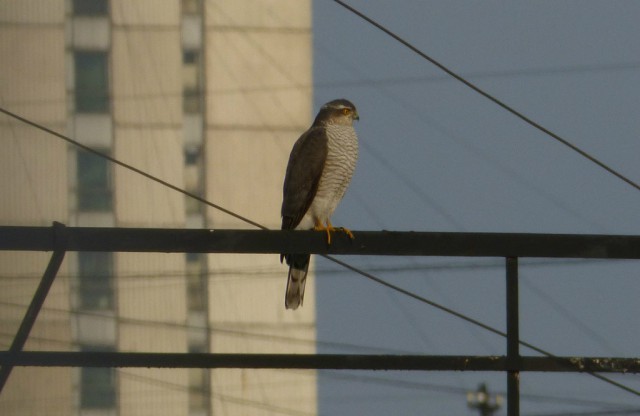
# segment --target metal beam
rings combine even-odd
[[[507,414],[510,416],[518,416],[520,413],[520,374],[519,370],[520,364],[520,356],[519,347],[520,343],[519,334],[519,302],[518,261],[518,257],[508,257],[506,260],[506,298],[507,342]]]
[[[44,303],[65,256],[65,251],[59,248],[65,245],[64,234],[64,226],[59,223],[55,223],[53,228],[54,234],[53,242],[55,251],[53,253],[41,280],[27,309],[9,350],[10,353],[16,353],[22,350],[27,340],[31,330]],[[0,391],[1,393],[12,371],[13,367],[10,363],[2,363],[0,370]]]
[[[474,233],[355,231],[355,239],[351,240],[342,233],[336,233],[330,246],[326,244],[326,233],[310,231],[218,230],[67,227],[66,232],[68,238],[64,249],[68,251],[160,252],[247,253],[302,253],[358,255],[510,257],[577,258],[608,259],[640,259],[640,236],[612,235],[522,234],[510,233]],[[45,251],[54,251],[54,233],[52,227],[25,227],[1,226],[0,231],[0,250]]]
[[[244,368],[261,369],[276,368],[311,369],[391,370],[444,371],[506,371],[510,368],[506,356],[440,356],[418,355],[365,355],[321,354],[226,354],[204,353],[137,353],[115,352],[24,352],[0,352],[0,365],[20,366],[67,367],[146,367],[169,368]],[[532,372],[571,372],[640,373],[640,358],[582,357],[521,357],[517,370]]]

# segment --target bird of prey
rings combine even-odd
[[[331,232],[338,230],[344,232],[352,239],[353,235],[347,228],[334,228],[330,220],[331,216],[345,193],[353,174],[358,156],[358,139],[352,123],[359,118],[355,105],[345,99],[336,99],[322,106],[310,128],[304,132],[294,145],[290,155],[283,188],[282,230],[306,230],[313,229],[326,232],[328,244],[331,244]],[[285,303],[286,309],[297,309],[303,302],[306,279],[310,258],[309,254],[282,254],[280,260],[286,259],[289,269]]]

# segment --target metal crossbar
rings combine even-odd
[[[15,366],[108,367],[210,368],[279,369],[385,370],[444,371],[498,371],[553,372],[591,372],[635,374],[640,373],[640,358],[574,357],[520,357],[512,363],[507,356],[474,356],[406,355],[307,354],[251,354],[229,353],[151,353],[129,352],[60,352],[27,351],[23,352],[0,352],[0,364],[9,364]]]
[[[519,379],[521,371],[611,373],[640,373],[640,358],[590,357],[525,357],[520,355],[518,287],[518,261],[519,257],[606,259],[640,259],[640,236],[612,235],[410,232],[354,232],[356,239],[352,240],[339,234],[327,246],[324,233],[309,231],[215,230],[128,228],[93,228],[65,227],[55,222],[54,227],[26,227],[0,226],[0,250],[37,251],[54,251],[50,263],[10,349],[0,353],[0,392],[14,366],[131,367],[190,368],[266,368],[457,371],[502,371],[507,373],[507,411],[510,416],[519,415]],[[506,280],[507,356],[353,355],[229,354],[132,353],[114,352],[26,352],[22,349],[66,251],[209,253],[295,253],[361,255],[484,257],[505,257]]]
[[[315,231],[237,230],[220,229],[216,230],[137,228],[113,228],[67,227],[55,232],[53,227],[28,227],[0,226],[0,250],[35,251],[52,251],[59,248],[68,251],[148,252],[230,253],[276,254],[282,252],[299,253],[349,255],[428,256],[474,257],[512,257],[615,259],[640,259],[640,236],[608,235],[495,233],[356,231],[354,241],[338,232],[329,247],[326,242],[326,235]],[[64,242],[57,241],[63,234]]]

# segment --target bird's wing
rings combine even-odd
[[[316,194],[324,168],[328,150],[328,141],[325,129],[321,127],[312,127],[303,134],[294,145],[290,156],[285,178],[283,191],[282,218],[282,229],[293,229],[298,225],[309,208]]]

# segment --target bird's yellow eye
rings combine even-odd
[[[349,115],[351,112],[352,111],[348,108],[343,108],[342,111],[343,115]]]

